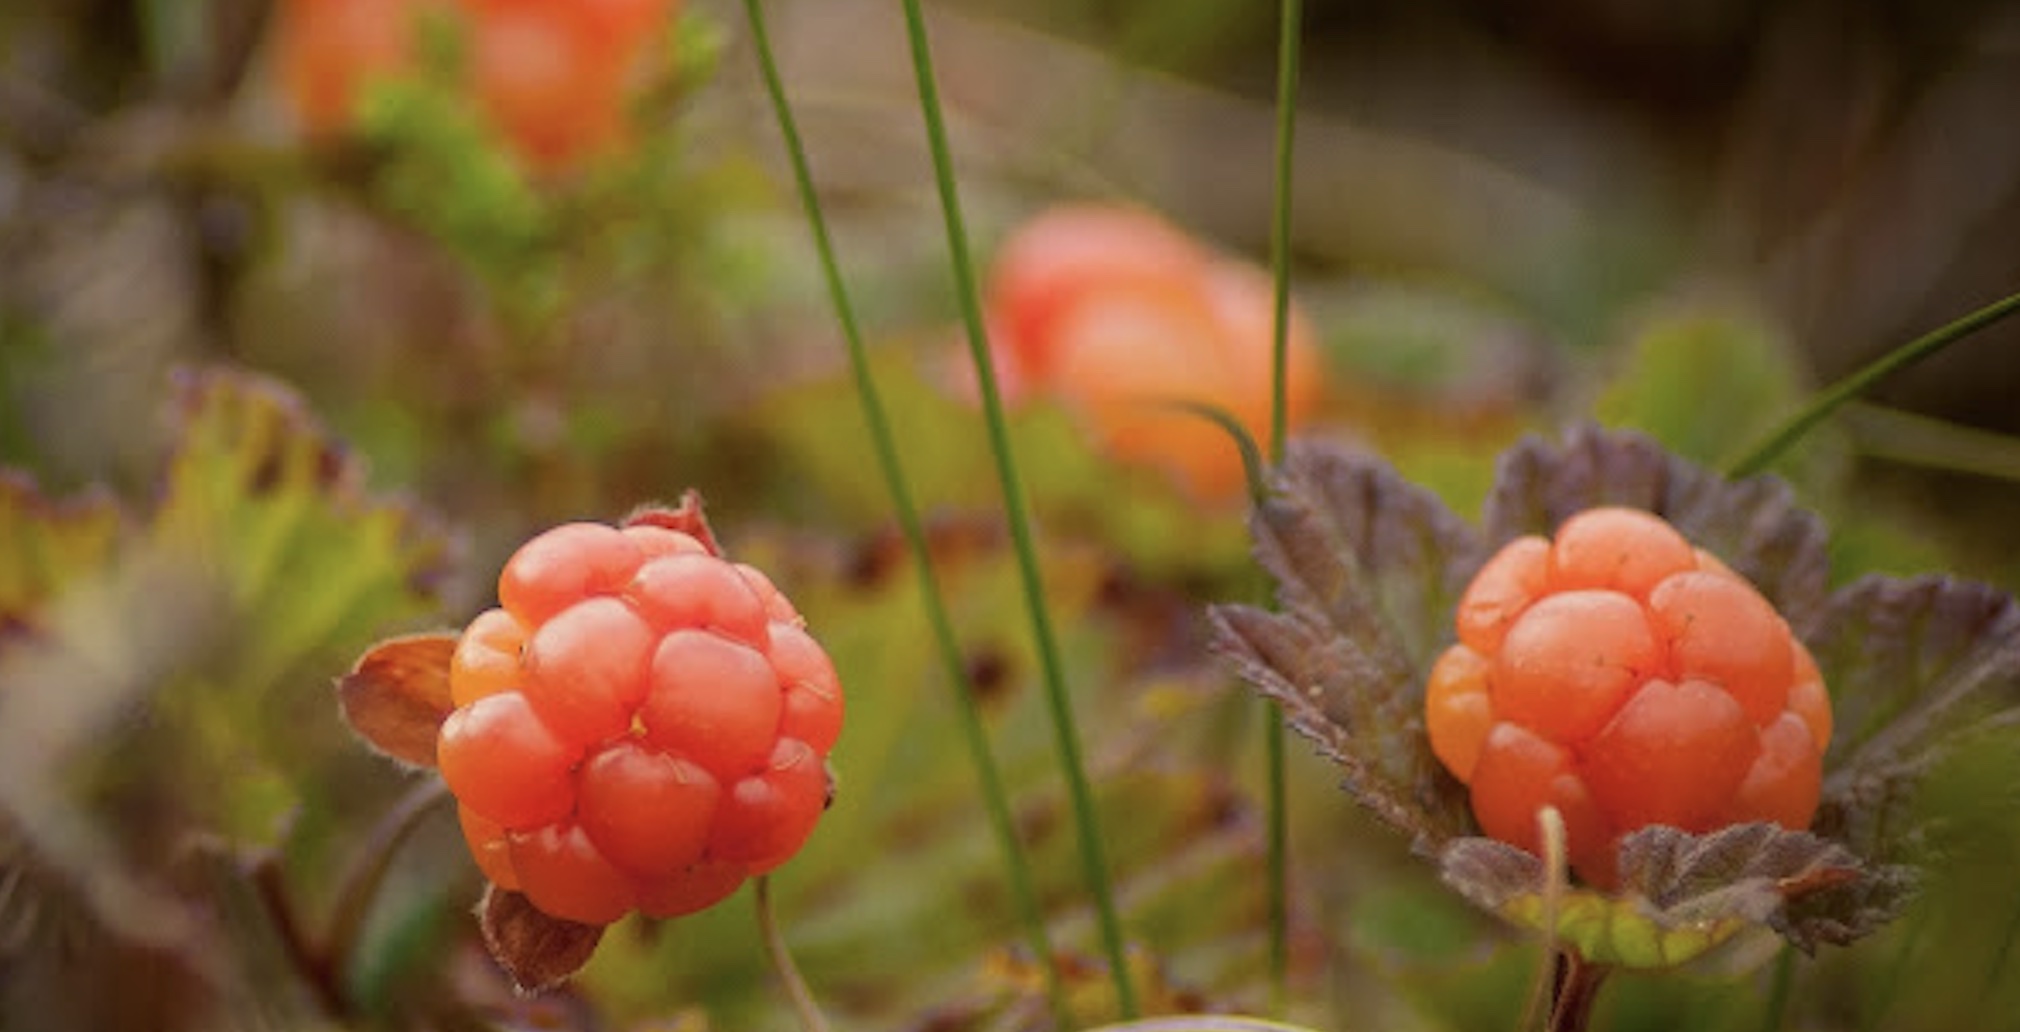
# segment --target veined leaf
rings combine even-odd
[[[1433,851],[1469,825],[1463,789],[1445,773],[1431,752],[1421,719],[1424,683],[1438,649],[1451,640],[1451,611],[1482,556],[1479,538],[1432,494],[1408,482],[1380,459],[1329,444],[1299,440],[1273,475],[1273,494],[1251,517],[1258,559],[1277,581],[1280,613],[1242,605],[1216,605],[1210,612],[1214,646],[1256,690],[1281,704],[1289,723],[1344,769],[1348,790],[1386,822],[1409,835],[1420,850]]]
[[[1920,843],[1909,802],[1922,777],[1956,745],[1982,734],[2008,733],[2020,722],[2020,609],[2011,597],[1986,585],[1933,576],[1901,579],[1875,575],[1859,579],[1834,594],[1811,645],[1833,696],[1837,732],[1826,760],[1827,775],[1818,826],[1867,856],[1896,857]]]
[[[1821,614],[1827,589],[1828,570],[1824,528],[1819,518],[1797,506],[1792,490],[1781,480],[1763,475],[1733,482],[1674,455],[1643,434],[1581,425],[1570,430],[1562,446],[1528,437],[1504,454],[1483,518],[1486,539],[1496,546],[1523,534],[1549,534],[1570,515],[1594,506],[1619,505],[1642,509],[1663,517],[1693,543],[1711,552],[1754,583],[1801,635],[1807,636]]]
[[[1810,834],[1759,823],[1732,826],[1700,837],[1666,826],[1650,826],[1626,836],[1620,844],[1620,888],[1611,894],[1585,888],[1568,889],[1557,902],[1555,936],[1590,962],[1636,968],[1665,968],[1693,960],[1750,928],[1770,927],[1806,951],[1820,942],[1847,943],[1892,919],[1912,889],[1912,878],[1899,868],[1873,868],[1838,843]],[[1477,904],[1524,926],[1543,931],[1548,909],[1543,865],[1535,856],[1493,839],[1469,838],[1450,842],[1440,858],[1445,881]]]

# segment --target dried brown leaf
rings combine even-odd
[[[454,634],[423,634],[390,639],[372,648],[335,685],[345,718],[355,732],[380,752],[409,765],[431,768],[436,765],[435,748],[440,727],[454,709],[449,687],[450,662],[458,639]]]
[[[477,911],[486,948],[523,993],[541,992],[560,985],[586,965],[603,935],[604,926],[586,924],[555,918],[537,909],[523,894],[488,885]]]
[[[705,516],[703,499],[698,491],[690,489],[684,492],[678,506],[670,508],[663,505],[645,506],[631,513],[622,522],[623,526],[653,526],[685,533],[697,539],[711,554],[720,556],[724,553]]]

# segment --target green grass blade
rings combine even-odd
[[[1064,991],[1055,966],[1049,936],[1004,784],[990,746],[978,704],[933,567],[930,546],[908,484],[883,400],[874,380],[860,328],[841,273],[810,168],[772,48],[760,0],[745,0],[753,44],[785,145],[826,284],[844,338],[862,412],[892,504],[916,572],[922,604],[949,683],[956,696],[956,711],[1010,886],[1012,899],[1027,945],[1045,973],[1048,998],[1063,1028],[1067,1023]]]
[[[1730,466],[1730,476],[1741,477],[1761,472],[1818,423],[1889,375],[1933,355],[1966,336],[2020,310],[2020,292],[1994,302],[1898,348],[1820,392],[1803,410],[1751,452]]]
[[[1120,1013],[1134,1019],[1139,1012],[1085,765],[1045,595],[1023,489],[1012,450],[979,305],[978,294],[920,0],[904,0],[903,7],[914,72],[949,243],[950,262],[972,362],[975,366],[990,443],[1003,496],[1006,521],[1012,539],[1062,767],[1074,815],[1083,874],[1094,905]]]
[[[1271,242],[1273,283],[1272,398],[1269,448],[1272,465],[1282,463],[1288,435],[1288,382],[1289,301],[1292,176],[1302,17],[1302,0],[1283,0],[1281,5],[1276,108],[1275,177]],[[1284,1014],[1288,993],[1288,810],[1285,730],[1280,721],[1265,719],[1266,839],[1266,892],[1269,933],[1269,970],[1272,1010]]]

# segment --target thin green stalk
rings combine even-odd
[[[779,977],[798,1019],[802,1032],[831,1032],[831,1028],[791,957],[775,917],[770,897],[770,874],[758,876],[755,886],[755,907],[761,934],[767,956],[775,972]]]
[[[957,297],[980,393],[1005,509],[1059,753],[1073,809],[1084,877],[1093,901],[1121,1015],[1134,1019],[1139,1011],[1077,731],[1045,595],[1024,495],[1013,452],[988,346],[926,30],[919,0],[902,0],[911,56],[945,224]]]
[[[760,0],[744,0],[754,47],[786,148],[827,287],[845,342],[861,410],[869,430],[881,473],[915,569],[922,604],[949,683],[956,696],[958,721],[976,773],[988,818],[1009,880],[1012,900],[1028,948],[1045,975],[1048,997],[1062,1028],[1068,1024],[1064,988],[1053,960],[1053,951],[1007,793],[992,752],[973,687],[933,567],[930,545],[906,478],[887,411],[872,374],[866,348],[841,272],[805,151],[776,62]]]
[[[1780,951],[1772,977],[1767,1007],[1764,1012],[1763,1032],[1778,1032],[1785,1026],[1790,1001],[1794,970],[1794,952],[1785,947]]]
[[[1741,477],[1761,472],[1816,424],[1887,376],[1933,355],[1966,336],[2020,310],[2020,293],[2016,293],[1977,310],[1892,351],[1819,393],[1803,410],[1751,452],[1730,467],[1730,476]]]
[[[1271,241],[1273,280],[1272,399],[1269,450],[1271,465],[1282,464],[1288,436],[1288,354],[1292,165],[1302,17],[1302,0],[1283,0],[1281,6],[1276,107],[1275,186]],[[1266,887],[1269,933],[1269,969],[1272,1012],[1281,1016],[1287,1007],[1289,954],[1288,875],[1289,864],[1286,735],[1281,722],[1265,719],[1267,864]]]

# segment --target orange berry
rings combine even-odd
[[[503,609],[495,608],[483,612],[468,625],[459,639],[451,660],[450,683],[452,701],[460,707],[482,697],[517,688],[523,682],[522,653],[527,633],[525,626]]]
[[[1535,814],[1545,804],[1564,812],[1572,867],[1590,884],[1611,887],[1620,836],[1656,823],[1700,834],[1734,822],[1771,820],[1793,829],[1807,826],[1819,801],[1822,751],[1831,733],[1830,701],[1812,656],[1758,590],[1712,555],[1695,548],[1656,516],[1635,510],[1602,507],[1566,519],[1555,542],[1530,536],[1511,542],[1483,566],[1460,600],[1454,619],[1460,641],[1434,663],[1426,689],[1425,718],[1433,753],[1467,788],[1483,832],[1526,849],[1536,849]]]
[[[1670,650],[1672,675],[1680,679],[1699,679],[1713,682],[1732,694],[1757,726],[1769,723],[1785,708],[1794,668],[1788,628],[1769,602],[1748,584],[1716,574],[1694,571],[1668,578],[1649,593],[1650,622]]]
[[[587,924],[609,924],[634,907],[635,892],[629,879],[600,852],[583,829],[569,822],[556,822],[528,831],[511,832],[508,838],[512,865],[520,880],[520,889],[537,908],[551,916]]]
[[[1701,681],[1670,682],[1656,680],[1645,683],[1585,749],[1579,768],[1611,826],[1628,829],[1659,823],[1700,833],[1718,824],[1732,795],[1761,750],[1760,737],[1738,704],[1722,689]]]
[[[443,723],[438,739],[437,754],[440,772],[460,802],[480,815],[507,828],[533,827],[561,818],[573,810],[574,798],[571,770],[582,750],[559,737],[541,721],[523,695],[515,691],[486,696],[453,712]]]
[[[615,597],[588,598],[556,614],[533,633],[526,646],[522,692],[545,723],[568,741],[592,743],[626,732],[648,689],[645,672],[658,640],[654,632],[635,611]]]
[[[516,891],[520,886],[511,862],[506,828],[485,818],[459,803],[458,808],[459,824],[470,852],[481,872],[487,879],[501,888]]]
[[[668,877],[700,860],[721,792],[717,780],[698,764],[626,739],[607,746],[584,764],[579,787],[578,814],[582,827],[599,849],[616,864],[646,880]]]
[[[1739,786],[1729,821],[1771,821],[1795,831],[1808,827],[1820,799],[1822,771],[1821,748],[1800,716],[1791,712],[1783,715],[1760,731],[1761,752]]]
[[[1449,647],[1433,666],[1427,689],[1426,713],[1427,729],[1434,753],[1461,783],[1469,781],[1487,733],[1495,721],[1488,690],[1490,663],[1469,647],[1460,644]]]
[[[650,670],[651,692],[637,714],[646,739],[657,748],[689,758],[727,784],[761,770],[776,740],[784,701],[777,674],[761,652],[704,630],[684,629],[665,635],[653,657]]]
[[[636,542],[612,526],[593,523],[570,523],[553,528],[528,541],[508,561],[499,577],[498,592],[503,607],[529,626],[543,623],[565,608],[594,594],[616,594],[639,568],[645,558]]]
[[[461,637],[451,662],[451,694],[459,706],[444,722],[436,744],[439,768],[459,804],[465,840],[488,879],[519,891],[552,917],[604,924],[634,909],[659,917],[691,912],[730,894],[743,879],[785,862],[808,838],[827,802],[826,759],[843,722],[843,694],[834,666],[782,592],[761,571],[720,558],[701,537],[643,523],[623,529],[576,523],[536,536],[507,562],[499,583],[504,607],[479,615]]]
[[[1579,512],[1558,528],[1551,546],[1549,579],[1553,589],[1607,588],[1641,599],[1661,580],[1697,566],[1693,547],[1662,519],[1644,511],[1617,507],[1602,507]]]
[[[1640,606],[1633,598],[1615,591],[1583,589],[1546,595],[1527,608],[1509,629],[1494,660],[1491,695],[1496,716],[1529,728],[1558,743],[1577,744],[1591,737],[1618,712],[1625,700],[1661,669],[1659,645]]]
[[[1459,601],[1456,616],[1456,629],[1460,641],[1484,656],[1498,651],[1508,630],[1529,606],[1548,590],[1550,542],[1540,537],[1526,536],[1508,543],[1478,571]]]

